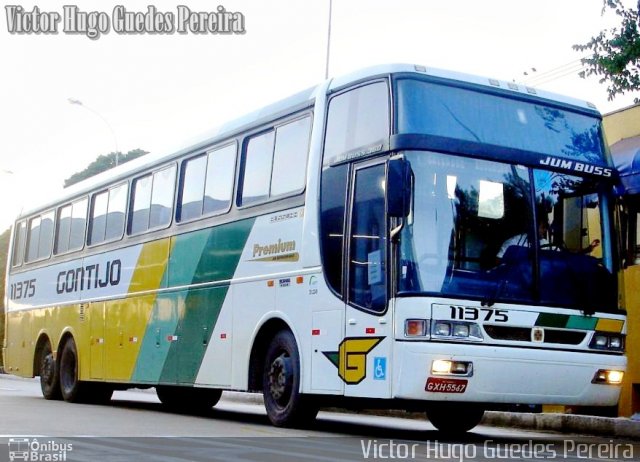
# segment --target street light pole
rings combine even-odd
[[[106,124],[110,131],[114,141],[115,147],[115,166],[117,167],[119,164],[119,152],[117,138],[115,132],[110,124],[105,117],[101,115],[101,114],[90,107],[84,104],[80,100],[73,98],[68,98],[68,102],[73,105],[77,105],[82,107],[88,110],[93,113],[97,116]]]
[[[328,79],[329,75],[330,50],[331,38],[331,33],[332,11],[332,0],[329,0],[329,17],[328,21],[327,42],[326,60],[325,73],[325,79]]]

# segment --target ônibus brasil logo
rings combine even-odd
[[[67,459],[67,454],[73,450],[73,445],[70,443],[60,443],[52,440],[40,441],[36,438],[10,438],[8,442],[9,452],[9,458],[10,462],[17,461],[42,462],[65,462]]]

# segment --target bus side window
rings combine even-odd
[[[69,249],[69,237],[71,226],[72,205],[69,204],[58,208],[58,214],[56,236],[55,246],[54,250],[55,254],[66,253]]]
[[[349,264],[349,298],[351,302],[361,307],[378,312],[384,311],[386,304],[386,228],[385,223],[384,192],[385,168],[384,163],[361,169],[356,172],[352,214],[350,259]]]
[[[203,204],[203,215],[209,215],[224,212],[228,210],[230,206],[233,193],[236,159],[236,145],[232,144],[219,149],[214,150],[208,153],[207,170]]]
[[[182,177],[177,220],[182,222],[198,218],[202,213],[202,209],[207,160],[206,156],[202,155],[185,161],[182,168]]]
[[[56,255],[79,249],[83,247],[84,243],[87,209],[87,197],[63,206],[58,209],[55,239],[54,252]]]
[[[54,211],[50,211],[42,215],[36,216],[29,221],[29,229],[27,239],[27,249],[25,261],[30,262],[50,257],[53,244],[53,233]]]
[[[13,245],[12,264],[14,267],[22,265],[23,261],[24,253],[24,247],[26,236],[26,221],[22,221],[16,225]]]
[[[311,117],[306,117],[276,128],[276,138],[271,185],[270,196],[277,196],[304,190],[306,176],[307,156],[309,143],[310,127]]]
[[[153,174],[153,182],[148,225],[149,229],[165,228],[170,224],[172,215],[175,188],[176,166],[173,165],[158,171]]]
[[[279,126],[274,129],[250,138],[246,144],[244,159],[241,199],[241,205],[248,205],[274,198],[300,192],[304,189],[310,136],[311,116],[307,116]]]
[[[156,229],[168,226],[171,220],[175,184],[176,166],[172,165],[153,173],[138,178],[133,181],[129,229],[129,234],[141,233],[151,229]]]
[[[389,92],[387,83],[381,81],[356,88],[336,96],[331,99],[329,104],[324,152],[324,165],[328,164],[337,157],[345,153],[389,138],[390,127]]]
[[[327,125],[324,142],[322,181],[320,200],[321,216],[321,250],[325,276],[331,288],[339,295],[343,296],[343,257],[345,205],[349,172],[348,164],[331,165],[336,157],[360,147],[369,145],[389,137],[390,127],[389,90],[386,82],[381,81],[358,87],[336,95],[330,98],[327,117]]]
[[[128,184],[124,183],[94,195],[92,201],[90,225],[88,244],[95,245],[100,243],[119,239],[123,236],[124,230]]]

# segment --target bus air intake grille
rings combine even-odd
[[[532,342],[532,328],[503,326],[485,325],[484,327],[485,331],[489,337],[495,340],[511,341]],[[583,342],[587,334],[586,332],[556,329],[545,329],[544,334],[544,343],[551,344],[578,345]]]
[[[484,328],[489,337],[496,340],[517,341],[523,341],[527,342],[531,341],[531,328],[515,327],[503,326],[485,325]]]
[[[575,331],[554,329],[545,329],[545,334],[544,343],[551,343],[571,345],[578,345],[583,342],[587,334],[586,332]]]

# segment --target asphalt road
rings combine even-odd
[[[427,421],[389,417],[321,412],[313,428],[298,430],[275,428],[268,423],[263,407],[250,400],[239,401],[236,394],[226,394],[215,408],[196,415],[178,414],[165,411],[153,392],[137,390],[115,393],[111,405],[84,405],[44,400],[41,396],[38,382],[0,374],[0,462],[7,460],[52,461],[147,461],[164,462],[203,461],[353,461],[390,459],[475,461],[492,460],[640,460],[640,445],[622,440],[558,434],[479,426],[467,435],[452,438],[439,434]]]

